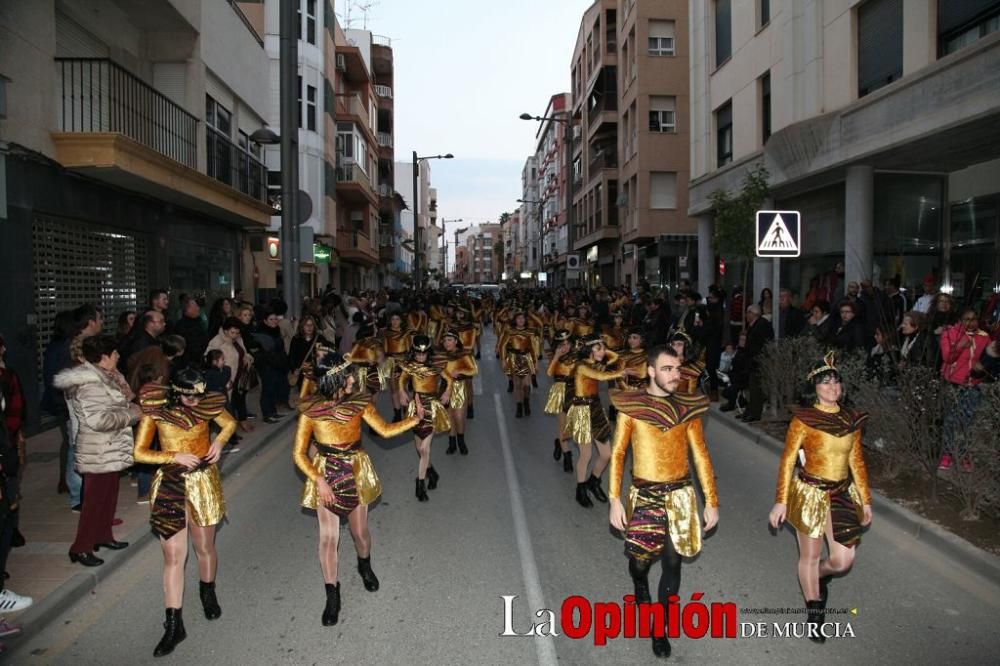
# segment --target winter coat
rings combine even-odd
[[[130,408],[130,403],[124,392],[100,369],[88,362],[61,372],[54,377],[54,386],[64,392],[69,407],[75,414],[79,422],[75,453],[75,469],[82,474],[118,472],[133,465],[133,435],[131,426],[137,421]]]
[[[980,359],[989,343],[990,339],[984,331],[978,330],[973,334],[968,334],[962,324],[958,323],[948,329],[941,335],[940,348],[943,364],[941,370],[942,376],[945,380],[954,384],[965,386],[981,384],[982,378],[972,374],[973,368]],[[974,344],[970,347],[960,349],[957,344],[964,339],[968,339]]]

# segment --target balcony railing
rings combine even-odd
[[[382,132],[378,132],[377,136],[379,145],[381,147],[393,147],[393,138],[390,133]]]
[[[97,133],[120,133],[153,150],[191,168],[197,168],[197,135],[198,119],[131,73],[108,59],[56,58],[60,76],[60,130],[64,132]]]
[[[223,134],[211,127],[206,127],[207,171],[208,175],[257,200],[266,201],[267,190],[266,185],[266,168],[261,162],[232,142]]]
[[[602,170],[608,168],[618,168],[616,148],[611,150],[601,150],[594,154],[589,166],[589,174],[591,180],[599,176]]]
[[[391,38],[385,36],[377,35],[372,35],[372,43],[377,46],[381,46],[389,48],[392,48]]]
[[[345,97],[340,97],[344,113],[352,114],[363,119],[369,119],[369,113],[360,96],[356,94]]]
[[[338,182],[350,183],[351,182],[359,184],[370,190],[373,188],[368,177],[360,167],[356,164],[352,164],[348,163],[336,168],[337,178]]]
[[[381,98],[392,99],[393,95],[392,88],[389,86],[378,84],[377,83],[374,87],[376,95]]]
[[[380,184],[378,187],[378,192],[381,197],[392,198],[393,194],[393,186],[388,184]]]

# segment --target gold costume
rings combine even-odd
[[[680,369],[680,383],[676,392],[688,395],[702,394],[700,383],[701,378],[705,371],[705,363],[696,360],[684,363]]]
[[[601,336],[603,342],[608,349],[617,352],[621,352],[625,347],[627,335],[627,331],[624,327],[605,326]]]
[[[573,379],[573,396],[570,407],[567,411],[566,431],[571,434],[575,442],[580,446],[588,445],[595,439],[601,442],[606,442],[611,433],[607,415],[601,403],[599,395],[599,382],[615,380],[622,376],[622,370],[605,370],[609,366],[614,365],[619,356],[611,351],[606,351],[604,360],[600,362],[589,360],[580,361],[576,364]]]
[[[422,333],[426,333],[429,320],[428,314],[421,310],[416,311],[412,311],[407,314],[405,320],[406,324],[410,331]]]
[[[358,444],[361,440],[361,420],[365,421],[381,436],[389,438],[402,434],[416,425],[418,420],[415,416],[395,423],[388,423],[378,414],[369,396],[362,392],[350,396],[337,403],[319,397],[299,406],[300,416],[294,441],[292,457],[297,468],[307,477],[303,489],[300,504],[305,508],[316,509],[319,503],[316,481],[327,476],[327,465],[332,463],[330,457],[346,459],[353,469],[353,480],[359,505],[368,505],[381,495],[381,485],[368,454]],[[307,452],[314,439],[321,449],[310,462]]]
[[[828,408],[818,405],[812,408],[797,410],[789,425],[784,452],[780,463],[775,502],[787,505],[786,520],[800,532],[814,538],[823,536],[827,516],[831,509],[830,493],[793,475],[800,448],[805,454],[804,472],[808,477],[833,484],[844,482],[844,491],[853,502],[858,522],[863,518],[863,505],[871,505],[871,495],[861,441],[861,428],[868,415],[840,407]]]
[[[452,392],[453,382],[451,376],[444,372],[442,367],[422,364],[408,360],[401,365],[400,387],[405,389],[408,381],[411,384],[415,395],[407,407],[407,416],[413,416],[416,412],[415,400],[421,400],[425,411],[424,418],[414,429],[415,434],[422,440],[433,433],[448,432],[451,426],[447,411],[440,400],[441,395]],[[441,380],[445,381],[445,389],[441,390]]]
[[[189,409],[178,402],[171,405],[170,388],[163,386],[148,386],[140,392],[140,404],[144,413],[136,430],[134,456],[135,462],[162,466],[155,473],[150,492],[151,511],[155,509],[164,473],[163,466],[173,465],[176,453],[190,453],[202,459],[208,454],[211,445],[208,421],[213,421],[222,429],[216,438],[225,445],[236,430],[237,422],[225,409],[225,395],[210,393],[201,398],[198,406]],[[219,474],[216,464],[208,464],[195,470],[183,472],[184,482],[184,497],[189,508],[191,521],[198,526],[205,527],[218,524],[227,512]],[[152,450],[151,445],[158,434],[160,450]]]
[[[500,340],[498,348],[502,359],[504,374],[511,376],[527,376],[536,374],[536,360],[541,356],[541,340],[534,330],[529,328],[515,328],[511,326],[506,328]]]
[[[569,320],[570,330],[573,336],[580,338],[590,334],[594,331],[595,327],[592,321],[578,317]]]
[[[690,483],[689,450],[693,459],[707,507],[718,507],[718,501],[713,468],[705,441],[701,417],[710,406],[704,395],[696,398],[676,394],[664,397],[654,396],[644,391],[616,393],[611,399],[618,412],[610,465],[608,497],[620,498],[625,459],[629,446],[632,446],[633,480],[625,506],[627,519],[631,522],[643,488],[656,484],[678,486],[655,497],[660,506],[642,508],[647,512],[658,510],[664,512],[668,532],[673,545],[678,554],[689,557],[701,551],[702,533],[695,490]]]
[[[468,404],[471,394],[471,378],[478,374],[479,370],[471,349],[458,349],[452,352],[441,352],[434,360],[435,364],[443,365],[445,374],[453,378],[452,389],[448,408],[456,410],[462,409]]]
[[[382,330],[378,336],[386,356],[385,371],[391,378],[390,388],[393,392],[399,389],[400,364],[404,361],[410,350],[412,344],[413,332],[403,329],[386,328]]]
[[[619,356],[619,366],[623,371],[629,369],[635,370],[640,373],[638,377],[629,377],[623,376],[616,381],[616,388],[620,390],[639,390],[643,389],[648,385],[647,360],[647,353],[645,349],[640,348],[634,350],[630,349],[622,352]]]
[[[351,362],[356,368],[356,390],[365,390],[374,398],[375,394],[386,387],[387,378],[380,364],[380,360],[384,358],[384,354],[380,340],[376,337],[369,337],[355,342],[349,354]]]
[[[575,355],[571,350],[558,359],[553,358],[548,365],[547,375],[554,380],[549,391],[544,409],[545,413],[557,415],[563,413],[567,398],[567,392],[573,379],[576,362]],[[573,392],[569,389],[570,398]]]

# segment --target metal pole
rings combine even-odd
[[[575,252],[574,243],[574,222],[572,212],[573,187],[572,172],[572,121],[570,109],[568,107],[565,112],[565,138],[566,164],[564,178],[566,190],[566,200],[565,221],[568,226],[567,233],[568,240],[567,255]],[[567,276],[565,286],[568,286],[569,281]]]
[[[775,339],[782,337],[780,330],[780,310],[779,306],[780,282],[780,258],[774,258],[773,262],[772,291],[772,321]]]
[[[297,104],[302,91],[297,91],[297,0],[281,0],[279,29],[280,37],[280,140],[282,182],[281,239],[283,282],[283,295],[289,309],[289,316],[297,317],[300,306],[299,289],[299,264],[297,199],[298,191]]]
[[[418,174],[419,167],[417,154],[415,150],[412,153],[412,166],[413,208],[414,228],[413,233],[415,250],[413,268],[413,281],[414,289],[419,289],[420,279],[420,242],[419,209]]]

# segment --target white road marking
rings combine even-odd
[[[544,602],[542,589],[539,580],[538,570],[529,532],[519,484],[501,403],[501,396],[497,393],[493,394],[499,431],[501,447],[503,453],[508,491],[522,571],[529,607],[533,611],[549,607]],[[553,638],[549,636],[533,637],[539,664],[543,666],[555,665],[558,661]]]

